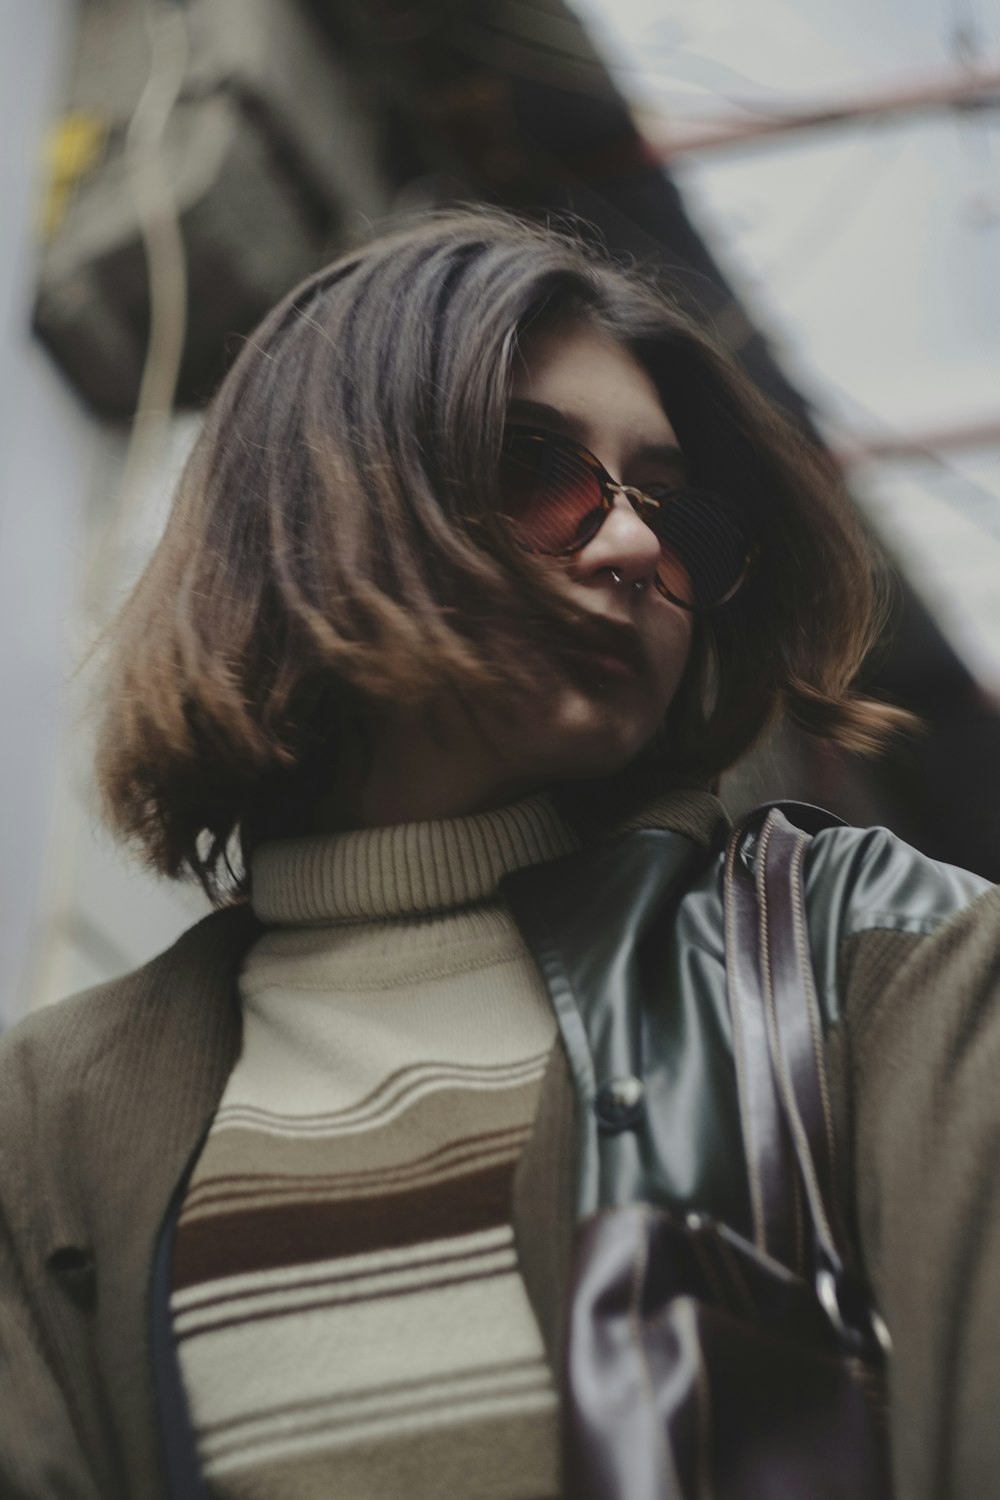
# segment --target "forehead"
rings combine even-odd
[[[581,319],[565,320],[527,330],[519,341],[511,388],[511,399],[545,404],[564,414],[573,428],[596,444],[602,439],[615,445],[677,442],[650,374],[624,344],[593,324]]]

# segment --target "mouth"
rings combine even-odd
[[[633,661],[619,654],[608,652],[599,652],[592,655],[587,658],[595,671],[604,679],[610,678],[625,681],[635,679],[638,675],[638,670]]]
[[[640,678],[645,666],[645,657],[640,636],[632,627],[609,621],[595,623],[593,627],[588,627],[574,642],[574,655],[581,671],[588,677],[596,676],[602,681],[628,682]]]

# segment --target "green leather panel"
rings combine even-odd
[[[723,964],[722,857],[673,832],[649,829],[633,833],[607,845],[517,872],[502,882],[502,893],[539,967],[553,1002],[579,1100],[578,1215],[639,1199],[683,1209],[696,1208],[749,1235],[751,1228]],[[815,835],[806,863],[805,897],[818,993],[827,1028],[838,1019],[837,956],[842,938],[876,925],[918,932],[931,931],[986,889],[989,882],[922,856],[882,829],[833,828]],[[637,1075],[645,1086],[645,1115],[636,1127],[613,1135],[599,1131],[592,1104],[600,1085],[623,1075]]]
[[[731,1038],[722,967],[719,860],[686,838],[669,832],[645,830],[599,849],[515,874],[503,882],[502,892],[541,969],[554,1002],[580,1101],[581,1131],[577,1202],[581,1218],[601,1206],[641,1200],[707,1209],[735,1225],[749,1225],[749,1200],[742,1160]],[[628,1073],[640,1076],[645,1087],[646,1115],[638,1128],[611,1135],[599,1132],[593,1109],[594,1094],[603,1082]]]

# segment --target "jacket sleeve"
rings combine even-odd
[[[61,1376],[50,1316],[65,1293],[45,1268],[37,1237],[31,1230],[43,1213],[46,1200],[45,1162],[38,1162],[35,1101],[37,1095],[27,1054],[12,1033],[0,1049],[0,1497],[11,1500],[103,1500],[80,1439],[81,1423],[73,1411],[67,1383]]]
[[[0,1230],[0,1495],[12,1500],[101,1500],[78,1441],[61,1386],[47,1358],[43,1335],[24,1296],[6,1233]]]
[[[977,1500],[1000,1493],[1000,951],[1000,887],[990,889],[933,932],[920,936],[871,931],[860,938],[846,980],[845,1008],[851,1061],[858,1230],[866,1268],[894,1343],[890,1366],[890,1417],[896,1493],[907,1500]]]

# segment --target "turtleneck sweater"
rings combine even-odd
[[[273,842],[257,850],[252,869],[253,907],[269,928],[250,951],[239,978],[244,1044],[187,1190],[174,1252],[172,1317],[199,1454],[212,1496],[293,1500],[342,1494],[356,1500],[541,1499],[558,1495],[557,1395],[517,1263],[511,1220],[512,1177],[535,1115],[538,1090],[557,1029],[542,982],[496,891],[503,874],[577,849],[577,838],[544,796],[499,810],[468,818]]]

